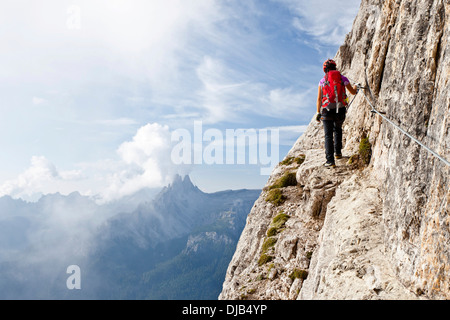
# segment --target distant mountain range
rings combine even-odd
[[[217,299],[221,290],[226,271],[248,215],[261,190],[249,190],[225,191],[208,194],[193,185],[189,177],[177,176],[171,185],[164,188],[157,194],[152,190],[146,190],[117,202],[100,205],[88,197],[75,193],[65,196],[58,194],[44,196],[37,203],[30,203],[8,197],[0,198],[0,299]],[[68,290],[66,280],[71,275],[65,272],[69,265],[78,265],[81,271],[81,290]]]

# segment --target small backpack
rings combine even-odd
[[[342,80],[340,72],[336,70],[332,70],[327,73],[325,77],[325,82],[322,91],[323,98],[322,99],[322,107],[328,110],[336,108],[336,113],[339,113],[339,108],[347,105],[347,98],[346,93],[345,86]],[[338,99],[335,98],[338,97]]]

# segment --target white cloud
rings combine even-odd
[[[306,0],[273,0],[287,6],[295,15],[292,22],[295,28],[312,36],[323,45],[341,45],[346,35],[350,30],[360,6],[361,0],[318,0],[314,1]]]
[[[47,100],[43,98],[37,97],[33,97],[32,99],[32,103],[35,105],[41,105],[47,102]]]
[[[93,196],[100,202],[108,202],[136,192],[144,188],[156,188],[165,186],[171,182],[175,174],[188,174],[192,168],[192,165],[176,165],[171,158],[174,145],[172,141],[172,132],[168,126],[155,123],[140,127],[131,139],[122,143],[117,149],[118,159],[105,159],[92,163],[84,163],[78,164],[78,170],[58,170],[54,164],[43,156],[32,156],[30,167],[14,178],[0,185],[0,196],[8,195],[30,201],[37,201],[42,195],[56,193],[67,194],[77,191],[85,195]],[[280,133],[281,145],[291,145],[305,129],[305,126],[282,126],[278,127],[263,128],[272,130],[277,129]],[[223,133],[217,129],[223,140],[215,141],[220,147],[225,144]],[[258,129],[239,129],[240,132],[258,131]],[[246,142],[238,139],[238,144],[243,142],[245,147]],[[269,143],[260,139],[259,143]]]
[[[298,125],[296,126],[292,126],[270,127],[266,129],[272,130],[276,129],[279,130],[279,134],[280,140],[279,142],[280,146],[287,146],[292,147],[292,146],[297,140],[306,130],[308,126],[309,125]]]
[[[108,126],[125,126],[136,125],[137,123],[137,121],[133,119],[127,118],[120,118],[116,119],[112,119],[98,120],[94,122],[97,124]]]
[[[186,70],[190,71],[192,59],[197,59],[197,53],[200,49],[193,44],[195,39],[210,36],[212,26],[221,16],[217,0],[198,0],[194,1],[174,0],[80,0],[73,3],[57,0],[49,0],[42,3],[19,0],[5,3],[0,13],[0,19],[4,28],[10,30],[1,43],[0,58],[3,63],[1,84],[19,86],[22,94],[26,90],[37,90],[30,84],[38,84],[39,88],[45,90],[50,88],[65,94],[65,104],[73,104],[74,100],[88,95],[103,102],[111,96],[125,98],[135,93],[139,95],[143,92],[135,90],[137,85],[145,86],[145,94],[155,100],[162,97],[170,96],[185,89],[180,86],[185,80]],[[80,103],[76,107],[77,115],[92,112],[90,104]],[[79,27],[70,29],[67,24],[72,20],[74,12],[71,7],[77,7]],[[45,102],[41,97],[35,97],[32,102],[37,105]]]
[[[89,1],[82,5],[83,17],[87,19],[90,25],[83,23],[81,28],[88,28],[94,38],[106,46],[114,57],[114,64],[117,69],[126,74],[136,75],[140,78],[149,81],[155,92],[168,91],[174,89],[171,85],[177,79],[182,62],[179,58],[178,53],[186,54],[185,49],[189,48],[188,41],[197,33],[201,33],[208,29],[211,23],[217,19],[218,11],[214,0],[199,0],[195,1],[173,0],[159,0],[155,1],[139,0],[130,1],[126,0],[116,1],[105,0],[96,2]]]
[[[0,186],[0,195],[9,195],[15,198],[22,198],[26,200],[36,200],[40,195],[49,193],[64,192],[64,186],[66,182],[81,179],[81,173],[78,171],[58,171],[54,164],[44,157],[42,156],[33,156],[31,159],[31,166],[22,173],[16,178],[5,182],[4,184]]]
[[[119,147],[118,152],[122,159],[128,164],[136,164],[143,168],[151,157],[165,156],[170,149],[170,131],[168,126],[164,126],[154,123],[156,124],[148,124],[140,128],[131,141],[125,142]]]
[[[171,182],[175,174],[187,174],[190,169],[189,166],[176,166],[171,160],[172,142],[169,127],[154,123],[140,127],[132,139],[121,144],[117,150],[119,158],[114,160],[106,159],[93,163],[87,163],[79,164],[80,170],[60,171],[47,158],[40,156],[32,156],[30,167],[13,179],[7,181],[0,186],[0,196],[6,195],[31,201],[37,200],[41,195],[56,193],[68,194],[77,190],[82,194],[94,196],[100,201],[107,201],[131,194],[145,188],[153,188],[162,187]]]
[[[205,56],[202,62],[197,69],[197,75],[203,86],[202,90],[198,93],[201,105],[204,110],[203,114],[205,115],[204,121],[207,123],[214,123],[222,121],[236,121],[237,111],[244,111],[249,108],[245,101],[249,99],[245,95],[255,91],[251,84],[243,80],[239,80],[240,75],[229,68],[221,61],[208,56]]]
[[[197,74],[203,85],[202,89],[199,93],[200,100],[203,111],[205,123],[215,123],[223,121],[245,122],[247,114],[265,116],[281,119],[292,119],[292,117],[300,117],[305,111],[305,109],[311,107],[311,99],[313,90],[317,90],[315,82],[311,89],[289,87],[285,88],[272,88],[267,84],[260,82],[255,82],[248,76],[231,69],[222,61],[206,56],[202,63],[197,69]]]
[[[291,87],[287,88],[279,88],[271,90],[270,91],[267,96],[263,97],[262,101],[267,105],[267,113],[275,117],[288,119],[294,116],[298,115],[307,108],[311,108],[311,99],[313,90],[317,90],[315,86],[312,88],[307,90],[305,89],[302,91],[297,91]]]
[[[108,187],[102,191],[102,196],[104,200],[109,200],[131,194],[140,190],[146,187],[153,188],[165,186],[172,181],[173,177],[176,173],[185,173],[186,167],[176,166],[171,160],[172,143],[171,140],[171,132],[168,126],[153,123],[141,127],[131,141],[128,141],[121,144],[117,151],[120,158],[119,164],[115,171],[109,174],[107,178],[108,183]]]

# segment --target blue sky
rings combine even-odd
[[[175,165],[170,156],[174,142],[170,140],[173,132],[180,129],[193,133],[194,123],[201,121],[204,131],[211,129],[218,133],[233,129],[280,130],[279,156],[281,160],[315,114],[315,99],[323,61],[334,55],[350,30],[361,0],[324,0],[316,1],[294,0],[152,0],[53,0],[31,1],[18,0],[3,3],[0,14],[1,62],[0,81],[0,147],[3,152],[0,158],[0,194],[34,200],[39,194],[59,192],[66,194],[74,191],[108,200],[132,193],[143,187],[159,187],[167,184],[175,173],[190,174],[194,183],[207,192],[227,189],[262,188],[269,177],[260,174],[260,166],[251,164]]]

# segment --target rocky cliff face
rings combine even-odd
[[[344,159],[338,161],[336,169],[324,169],[323,128],[313,120],[305,134],[300,137],[287,156],[274,170],[264,190],[252,209],[227,273],[220,299],[450,299],[450,212],[449,166],[432,155],[379,116],[373,113],[363,94],[359,93],[349,110],[344,129]],[[335,58],[342,73],[369,88],[365,92],[368,100],[388,118],[446,159],[450,160],[450,18],[450,2],[446,0],[362,0],[360,10],[349,33]]]

